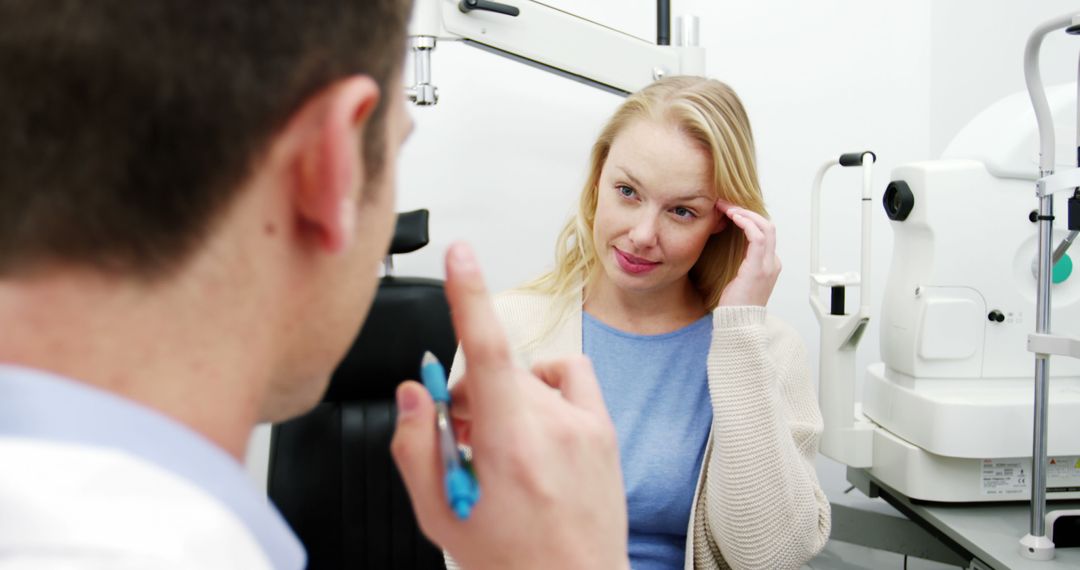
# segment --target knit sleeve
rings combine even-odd
[[[708,359],[708,381],[713,410],[712,441],[706,455],[693,528],[694,568],[777,569],[798,568],[820,551],[828,539],[831,521],[829,503],[820,487],[813,464],[823,426],[812,384],[803,343],[791,327],[767,317],[764,307],[722,307],[715,310],[713,337]]]
[[[466,367],[464,353],[459,343],[454,358],[450,366],[447,378],[447,383],[449,388],[453,388],[460,380],[464,373]]]

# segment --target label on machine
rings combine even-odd
[[[982,463],[981,476],[981,488],[983,496],[1004,496],[1013,495],[1022,496],[1027,492],[1030,479],[1030,460],[1024,459],[984,459]]]
[[[1031,460],[1027,458],[997,458],[983,460],[981,468],[981,490],[983,496],[1016,496],[1021,499],[1030,495],[1031,475]],[[1046,472],[1048,493],[1080,491],[1080,456],[1056,456],[1048,458]]]

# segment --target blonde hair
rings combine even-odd
[[[629,96],[604,127],[592,149],[588,176],[581,194],[577,213],[567,222],[556,243],[555,266],[550,272],[525,285],[523,289],[554,295],[558,308],[566,309],[598,270],[598,261],[592,238],[598,195],[598,182],[613,141],[631,123],[644,119],[672,124],[702,148],[712,159],[714,196],[767,217],[757,176],[753,139],[747,115],[739,98],[729,86],[717,80],[688,76],[675,76],[662,79]],[[725,230],[710,236],[698,260],[689,272],[690,279],[709,311],[717,306],[723,289],[735,276],[745,254],[747,243],[743,232],[732,224]],[[551,331],[558,323],[551,323],[546,332]],[[554,315],[565,314],[566,310],[557,310]]]

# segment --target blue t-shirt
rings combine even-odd
[[[708,391],[706,365],[712,330],[711,313],[682,329],[659,335],[637,335],[616,330],[583,313],[583,352],[592,359],[605,402],[617,431],[629,518],[629,555],[633,570],[681,569],[684,565],[686,533],[697,480],[712,419],[712,408]]]

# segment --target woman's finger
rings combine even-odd
[[[745,218],[755,226],[762,237],[759,244],[755,244],[754,241],[755,234],[745,229],[744,232],[747,232],[747,238],[751,240],[750,247],[753,248],[758,245],[762,248],[760,252],[763,265],[774,265],[769,263],[775,255],[775,246],[776,242],[775,231],[775,225],[769,220],[757,213],[744,209],[739,209],[732,214]]]
[[[732,220],[744,233],[748,241],[747,250],[737,273],[744,275],[753,275],[762,272],[767,253],[764,244],[764,235],[751,218],[740,215],[737,211],[732,211],[730,215]]]
[[[742,229],[748,240],[752,242],[757,241],[761,241],[765,239],[765,235],[754,219],[746,215],[747,210],[739,208],[733,208],[728,210],[727,215],[738,226]]]
[[[775,225],[769,220],[760,214],[751,210],[743,208],[734,208],[732,213],[745,217],[754,223],[766,238],[775,240]]]
[[[757,213],[749,210],[744,209],[739,213],[748,217],[754,222],[764,235],[764,245],[767,253],[775,252],[776,238],[776,228],[772,221]]]

